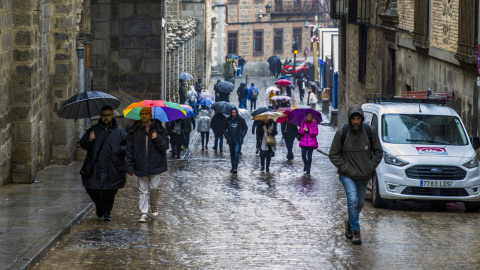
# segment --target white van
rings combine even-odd
[[[373,207],[384,207],[389,200],[408,199],[420,200],[457,201],[464,202],[467,211],[476,211],[480,209],[480,176],[479,161],[474,150],[479,147],[479,137],[469,138],[459,115],[451,108],[434,104],[419,103],[389,102],[366,103],[362,106],[365,116],[365,122],[375,126],[384,152],[382,160],[375,172],[369,185],[372,196]]]

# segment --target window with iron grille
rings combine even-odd
[[[293,41],[296,41],[298,45],[299,51],[302,51],[302,28],[300,27],[295,27],[297,28],[293,28]]]
[[[471,0],[460,0],[459,5],[458,28],[458,46],[457,53],[455,57],[459,60],[469,63],[475,63],[476,54],[476,50],[478,45],[479,33],[479,0],[474,0],[474,4]]]
[[[421,48],[429,48],[429,29],[430,13],[430,9],[429,0],[415,0],[414,23],[414,33],[413,42],[414,46]]]
[[[274,9],[275,12],[283,12],[283,0],[275,0],[275,4]]]
[[[359,65],[358,69],[359,73],[359,81],[364,83],[366,80],[366,76],[367,56],[367,26],[364,24],[360,24],[359,27]]]
[[[283,29],[274,29],[274,37],[273,41],[274,43],[273,45],[274,49],[274,53],[279,53],[279,54],[283,53]]]
[[[228,32],[228,54],[238,54],[238,32],[236,31],[234,32]]]
[[[358,16],[358,21],[361,23],[370,23],[370,0],[359,0],[360,2],[360,13]]]
[[[254,30],[253,35],[253,53],[256,55],[262,55],[263,53],[263,30]]]
[[[300,5],[302,5],[302,1],[300,0],[295,0],[293,1],[294,5],[294,9],[298,11],[301,10],[302,6]]]
[[[341,69],[344,73],[346,70],[346,45],[347,47],[346,38],[346,21],[347,20],[343,19],[341,21],[340,35],[341,33],[341,46],[340,50],[341,56],[340,55],[341,65]]]
[[[345,0],[331,0],[330,3],[330,17],[333,19],[341,19],[345,17]]]
[[[351,22],[357,22],[358,4],[358,0],[349,0],[348,3],[348,21]]]

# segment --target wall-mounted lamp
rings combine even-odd
[[[309,28],[310,26],[310,24],[308,20],[306,20],[304,24],[305,28]]]
[[[269,14],[271,10],[272,5],[271,7],[270,3],[269,3],[265,6],[266,9],[266,13]]]

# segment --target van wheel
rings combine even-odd
[[[464,207],[465,205],[466,212],[478,212],[480,209],[480,202],[464,202]]]
[[[375,172],[372,176],[372,204],[374,208],[383,208],[387,205],[386,204],[379,194],[378,180]]]

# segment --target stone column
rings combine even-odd
[[[179,51],[180,43],[175,43],[174,48],[175,46],[174,59],[174,65],[173,69],[174,71],[172,75],[173,75],[174,80],[174,87],[173,85],[174,93],[174,97],[173,102],[178,102],[179,100],[178,92],[179,82],[178,78],[179,72]]]

